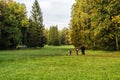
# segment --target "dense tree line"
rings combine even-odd
[[[32,14],[30,19],[28,19],[26,13],[27,15],[26,6],[23,4],[21,4],[16,2],[12,0],[0,0],[0,49],[14,49],[19,45],[25,45],[29,47],[43,47],[45,43],[46,39],[43,33],[44,28],[43,24],[42,13],[39,5],[37,1],[38,0],[35,0],[35,1],[32,8],[32,12],[31,12]]]
[[[60,44],[59,36],[58,27],[56,26],[51,26],[49,30],[48,43],[50,45],[54,45],[59,46]]]
[[[69,43],[70,39],[69,32],[70,30],[66,28],[65,28],[62,30],[58,30],[58,27],[56,26],[51,26],[49,30],[45,29],[44,28],[43,21],[43,17],[41,9],[39,4],[37,0],[35,0],[33,4],[30,18],[27,17],[26,5],[18,3],[12,0],[1,0],[0,3],[0,49],[16,49],[18,45],[23,45],[27,47],[44,47],[45,44],[54,45],[58,46],[59,45],[71,44]]]
[[[26,26],[27,23],[24,21],[27,21],[26,14],[26,9],[24,4],[20,4],[12,1],[13,0],[9,0],[5,2],[5,0],[1,0],[0,3],[0,13],[1,11],[0,20],[0,32],[1,30],[0,37],[0,48],[3,49],[10,49],[8,48],[12,49],[16,48],[16,46],[20,43],[22,35],[21,34],[21,28]]]
[[[45,29],[44,31],[47,41],[48,46],[49,45],[53,45],[57,46],[62,45],[70,45],[71,44],[70,41],[70,30],[69,29],[65,27],[61,30],[58,30],[58,26],[51,26],[49,29]]]
[[[68,28],[64,27],[63,29],[59,31],[59,39],[60,37],[59,41],[60,39],[60,44],[63,45],[69,45],[70,43],[70,33],[69,35],[70,31]]]
[[[72,7],[72,12],[70,24],[71,34],[71,40],[73,44],[77,47],[81,47],[79,46],[84,45],[88,48],[100,49],[109,50],[120,50],[120,17],[120,1],[116,0],[76,0],[76,1]]]

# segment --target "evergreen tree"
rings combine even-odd
[[[43,18],[42,14],[41,9],[37,0],[35,0],[35,2],[33,4],[31,14],[32,12],[31,19],[31,24],[28,30],[28,34],[27,37],[28,35],[27,42],[27,46],[30,47],[35,47],[40,46],[38,47],[43,47],[46,42],[46,38],[45,38],[44,34],[43,30],[44,32]]]
[[[49,33],[49,29],[45,29],[44,32],[44,33],[46,40],[46,45],[48,43]]]

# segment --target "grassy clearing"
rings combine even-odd
[[[86,51],[86,55],[84,56],[83,57],[79,51],[79,56],[77,56],[76,57],[75,52],[71,55],[73,56],[66,56],[67,53],[69,48],[73,48],[73,46],[59,46],[61,47],[55,46],[45,46],[45,48],[41,49],[28,49],[22,50],[4,51],[0,51],[0,80],[119,80],[120,78],[120,52],[116,52],[98,51],[94,51],[90,50]]]

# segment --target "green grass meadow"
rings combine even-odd
[[[118,52],[98,51],[88,50],[86,51],[86,55],[81,55],[81,53],[79,50],[79,54],[77,57],[74,51],[73,52],[71,56],[68,55],[68,49],[73,48],[75,47],[68,45],[70,46],[45,46],[44,48],[40,49],[30,49],[14,50],[0,51],[0,80],[120,80],[120,54],[119,50]]]

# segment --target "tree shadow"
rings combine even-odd
[[[37,59],[47,57],[45,58],[50,57],[61,56],[65,56],[63,54],[59,54],[55,53],[57,54],[35,54],[25,55],[21,55],[17,57],[11,57],[4,59],[0,59],[0,63],[5,62],[9,62],[20,61],[29,59],[33,60],[31,59]]]
[[[96,55],[88,54],[84,56],[91,57],[96,57],[109,58],[120,58],[120,54],[119,56],[117,55]]]

